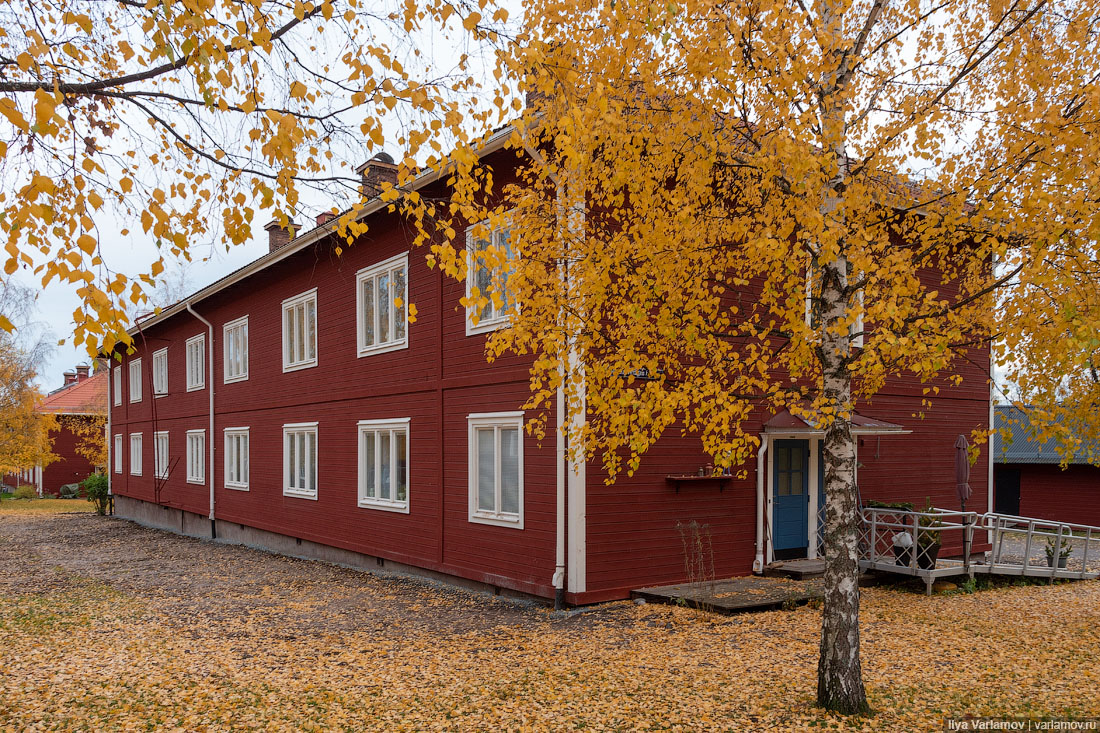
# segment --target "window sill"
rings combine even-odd
[[[511,324],[511,315],[499,317],[488,319],[484,319],[475,324],[468,318],[466,322],[466,335],[469,336],[492,332],[506,327]]]
[[[134,477],[140,477],[143,475],[139,472],[135,473],[133,472],[132,471],[130,475]]]
[[[359,347],[357,354],[359,358],[406,349],[409,347],[409,342],[407,337],[399,341],[366,347]]]
[[[154,478],[158,480],[166,480],[170,477],[166,474],[154,474]]]
[[[247,381],[248,379],[248,374],[247,374],[237,376],[223,378],[223,384],[228,384]]]
[[[284,363],[283,368],[283,372],[286,373],[316,367],[317,365],[317,359],[312,360],[312,361],[289,365]]]
[[[205,485],[206,482],[205,479],[197,479],[190,477],[186,478],[186,483],[190,484],[199,485]]]
[[[522,516],[513,514],[495,514],[480,512],[476,512],[469,515],[469,522],[474,523],[505,527],[522,530],[523,526]]]
[[[160,393],[154,393],[154,398],[157,399],[168,396],[169,392],[164,392]]]
[[[234,485],[227,483],[222,487],[227,490],[241,491],[245,492],[249,491],[248,485]]]
[[[192,392],[201,391],[206,388],[204,384],[196,386],[188,386],[186,389],[187,392]]]
[[[141,402],[142,401],[140,398],[135,400],[133,399],[129,400],[129,404],[137,404]]]
[[[318,497],[316,492],[308,493],[310,492],[300,492],[284,488],[283,493],[285,497],[295,498],[312,500],[316,501]]]
[[[359,508],[386,511],[397,513],[409,514],[409,505],[407,501],[403,503],[387,502],[383,500],[379,500],[359,499],[358,504]]]

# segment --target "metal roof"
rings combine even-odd
[[[995,405],[994,460],[999,463],[1046,464],[1058,464],[1062,462],[1061,443],[1055,435],[1041,439],[1037,434],[1037,428],[1032,425],[1030,413],[1025,409],[1010,405]],[[1100,442],[1083,440],[1074,435],[1078,445],[1068,464],[1089,464],[1089,454],[1100,457]]]

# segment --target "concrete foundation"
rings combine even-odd
[[[442,583],[476,592],[546,605],[549,600],[465,578],[293,537],[237,523],[220,520],[211,521],[208,517],[179,509],[116,494],[113,498],[115,515],[143,526],[167,531],[186,536],[227,544],[240,545],[259,550],[302,559],[321,561],[381,576],[411,577]]]

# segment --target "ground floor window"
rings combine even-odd
[[[123,436],[119,434],[114,435],[113,454],[114,472],[121,474],[123,470],[123,457],[122,453],[123,449]]]
[[[289,424],[283,426],[284,495],[317,499],[317,453],[318,439],[317,422]]]
[[[159,479],[164,479],[168,478],[169,466],[169,433],[166,431],[154,433],[155,442],[154,461],[154,476]]]
[[[205,482],[205,430],[189,430],[187,434],[186,454],[187,470],[187,482],[201,484]]]
[[[228,428],[224,429],[225,443],[225,487],[240,490],[249,490],[249,430],[246,426],[237,428]]]
[[[469,415],[469,461],[470,521],[522,528],[523,522],[523,453],[522,446],[523,412],[507,412]]]
[[[130,471],[131,475],[140,476],[142,473],[142,433],[130,434]]]
[[[391,420],[368,420],[359,422],[359,506],[384,509],[408,512],[409,466],[409,418]]]

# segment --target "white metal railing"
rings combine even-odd
[[[865,567],[931,578],[945,575],[972,574],[976,572],[1086,579],[1097,576],[1098,572],[1090,570],[1089,559],[1100,569],[1100,527],[1001,514],[957,511],[935,508],[919,511],[880,507],[866,507],[862,509],[861,562]],[[1023,538],[1023,553],[1018,563],[1013,558],[1013,547],[1006,551],[1005,539]],[[987,557],[985,552],[975,555],[973,551],[976,536],[989,542],[993,548]],[[1048,559],[1045,565],[1034,563],[1033,550],[1042,546]],[[945,562],[938,558],[943,546],[953,558]],[[1068,558],[1074,558],[1073,568],[1069,567]]]

